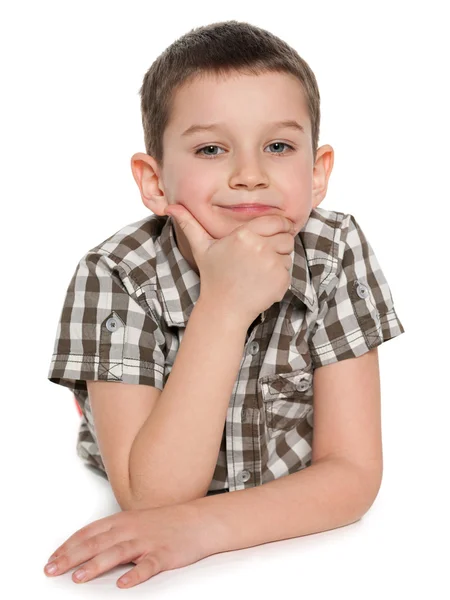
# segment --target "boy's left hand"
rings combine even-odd
[[[77,580],[74,573],[72,578],[75,583],[88,581],[118,565],[134,562],[136,566],[121,576],[117,583],[119,587],[131,587],[143,582],[160,572],[185,566],[198,561],[212,553],[208,547],[207,540],[212,538],[209,528],[202,520],[196,507],[186,504],[181,504],[147,509],[139,509],[120,512],[93,522],[74,533],[55,551],[52,560],[59,568],[51,575],[59,575],[83,563],[83,570],[87,573],[82,580]],[[122,579],[125,575],[129,581],[122,585]]]

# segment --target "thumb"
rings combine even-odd
[[[180,227],[188,240],[194,255],[198,253],[202,254],[210,245],[214,239],[203,227],[186,208],[179,205],[175,207],[172,205],[166,207],[165,214],[173,217]]]

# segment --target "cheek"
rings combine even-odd
[[[300,179],[297,174],[294,181],[286,181],[282,191],[284,198],[284,210],[286,215],[296,223],[296,229],[298,233],[309,217],[312,206],[312,180],[307,175],[304,179]]]
[[[213,179],[203,172],[198,174],[195,169],[180,169],[172,179],[171,191],[174,201],[182,203],[189,207],[194,205],[198,207],[209,201],[215,192],[214,181],[217,188],[217,181]]]
[[[284,175],[284,186],[286,191],[290,196],[294,194],[303,196],[311,194],[312,186],[312,171],[308,164],[304,162],[295,163],[290,164],[290,168]]]

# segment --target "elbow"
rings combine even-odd
[[[178,505],[187,503],[191,501],[205,496],[205,493],[191,494],[193,493],[176,494],[168,490],[152,490],[148,489],[144,492],[140,491],[135,493],[130,486],[129,491],[125,498],[117,499],[122,511],[131,510],[139,510]]]
[[[141,474],[129,464],[128,469],[128,482],[126,486],[126,491],[118,501],[122,511],[131,510],[138,510],[171,506],[186,503],[204,497],[208,491],[209,487],[209,482],[205,490],[193,488],[179,483],[175,477],[164,478],[164,485],[158,484],[154,485],[152,479],[157,479],[162,480],[162,477],[152,477],[149,481]]]
[[[157,501],[154,497],[144,496],[135,496],[130,489],[128,494],[124,494],[119,497],[116,494],[116,499],[122,511],[138,510],[154,508],[157,508],[161,506],[166,506],[167,504],[159,500]]]
[[[131,479],[129,476],[127,483],[123,482],[120,486],[116,485],[113,489],[116,500],[122,511],[138,510],[143,509],[154,508],[165,505],[158,499],[157,501],[154,494],[148,491],[144,494],[141,491],[137,492],[132,488]]]
[[[356,488],[357,492],[353,499],[353,504],[355,508],[355,519],[351,522],[355,522],[361,519],[370,509],[374,503],[381,487],[382,479],[382,465],[378,464],[370,469],[368,466],[362,467],[355,464],[351,464],[357,483]]]
[[[359,521],[369,510],[375,501],[381,485],[382,475],[382,469],[379,464],[371,467],[361,465],[350,460],[345,457],[335,457],[331,458],[327,458],[316,460],[316,463],[325,461],[334,463],[339,470],[339,474],[337,486],[338,495],[340,499],[337,503],[336,509],[340,515],[335,517],[344,525],[348,525]]]

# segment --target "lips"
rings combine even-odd
[[[249,204],[239,204],[227,206],[222,206],[222,208],[273,208],[269,205],[268,205],[257,203],[251,203]]]
[[[251,205],[238,205],[226,207],[218,207],[226,210],[234,215],[243,215],[241,216],[250,215],[256,215],[271,212],[275,208],[267,205],[255,204]]]

